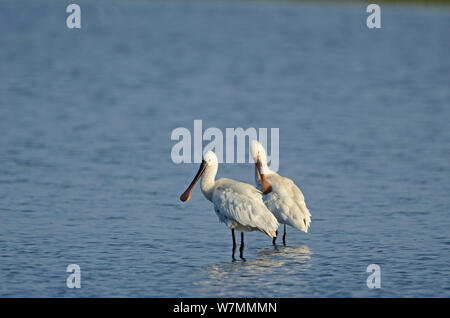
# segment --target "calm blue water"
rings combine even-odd
[[[82,30],[70,30],[65,27],[65,1],[0,2],[0,297],[151,297],[211,297],[215,296],[326,297],[450,296],[450,125],[450,8],[398,7],[382,5],[382,30],[370,30],[364,25],[367,14],[363,5],[196,2],[104,1],[76,1],[82,8]],[[203,127],[274,127],[280,129],[280,173],[295,180],[304,193],[313,218],[309,234],[288,228],[288,247],[272,246],[269,238],[260,233],[246,234],[246,262],[231,262],[231,232],[218,222],[211,205],[196,188],[190,202],[183,204],[178,200],[199,167],[195,164],[174,165],[170,159],[172,130],[177,127],[193,128],[194,118],[203,120]],[[253,183],[253,166],[249,164],[222,164],[218,175]],[[81,266],[81,289],[66,288],[66,266],[73,263]],[[366,267],[373,262],[381,267],[381,290],[368,290]]]

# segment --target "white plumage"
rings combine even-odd
[[[254,140],[251,145],[251,152],[255,162],[255,177],[258,187],[262,187],[262,192],[267,193],[264,199],[264,203],[275,216],[280,224],[289,225],[302,231],[307,232],[311,222],[311,215],[306,205],[304,197],[302,192],[294,183],[290,178],[283,177],[269,169],[267,165],[267,158],[264,147],[258,142]],[[272,187],[266,192],[264,188]]]
[[[278,223],[276,219],[265,205],[262,199],[262,193],[251,185],[225,178],[221,178],[215,182],[212,200],[214,205],[214,209],[220,221],[224,223],[231,229],[235,229],[242,232],[248,232],[258,230],[272,237],[276,236],[275,233],[278,227]]]

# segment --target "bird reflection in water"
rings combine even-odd
[[[278,246],[257,250],[257,257],[252,260],[249,259],[245,262],[231,262],[216,264],[205,267],[200,275],[206,274],[207,278],[203,277],[195,284],[207,295],[228,296],[241,297],[249,295],[249,289],[255,288],[255,295],[261,296],[260,293],[265,292],[272,293],[276,290],[282,288],[284,284],[294,284],[301,285],[305,282],[300,278],[311,265],[312,251],[305,245],[296,247],[288,246]]]

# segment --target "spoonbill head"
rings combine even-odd
[[[272,191],[272,187],[267,179],[267,175],[275,174],[276,173],[269,169],[267,162],[267,157],[266,152],[262,144],[255,140],[252,140],[250,150],[255,163],[255,178],[257,186],[260,186],[263,194],[267,194]]]
[[[263,173],[267,175],[268,174],[274,173],[273,171],[268,168],[268,164],[267,155],[265,149],[262,145],[261,143],[256,140],[252,140],[250,147],[250,150],[255,163],[256,164],[260,163],[259,164],[261,165],[261,169],[260,169]]]
[[[214,178],[217,173],[218,167],[218,161],[217,157],[214,152],[209,151],[204,154],[203,159],[198,171],[193,180],[189,186],[184,193],[180,196],[180,200],[184,202],[189,201],[189,200],[194,189],[196,184],[200,178],[205,172],[208,168],[209,175],[214,175]],[[211,201],[208,197],[206,198]],[[203,191],[203,186],[202,189]]]

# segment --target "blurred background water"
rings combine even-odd
[[[349,297],[450,296],[450,178],[450,58],[450,12],[448,7],[382,6],[382,30],[369,30],[365,23],[367,15],[363,4],[302,4],[267,2],[135,1],[77,1],[82,11],[82,29],[72,31],[65,26],[67,1],[0,1],[0,297],[211,297],[215,296],[252,297]],[[198,164],[175,165],[171,160],[171,131],[179,126],[193,130],[193,119],[203,119],[203,127],[280,128],[280,174],[293,178],[303,191],[313,219],[308,235],[288,227],[288,245],[272,247],[270,239],[259,232],[246,235],[246,262],[231,262],[231,232],[218,222],[211,205],[196,188],[190,201],[183,205],[178,199],[196,172]],[[254,184],[252,164],[221,164],[218,177],[228,177]],[[81,289],[66,288],[66,266],[75,263],[81,267]],[[381,267],[381,289],[368,290],[366,267],[373,262]]]

